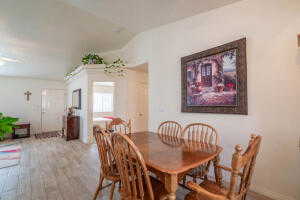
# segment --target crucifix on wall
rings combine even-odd
[[[23,94],[26,95],[26,98],[28,102],[30,99],[30,95],[32,95],[32,93],[28,91]]]

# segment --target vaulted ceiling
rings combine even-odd
[[[62,80],[65,73],[74,66],[79,64],[81,56],[85,53],[92,52],[103,52],[118,49],[123,46],[138,33],[168,23],[238,1],[239,0],[125,0],[28,0],[24,1],[16,0],[2,0],[0,8],[0,75],[29,77],[45,79]]]

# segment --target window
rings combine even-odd
[[[94,93],[94,97],[93,110],[95,112],[113,112],[113,94],[111,93]]]

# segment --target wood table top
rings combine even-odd
[[[222,150],[221,146],[214,145],[183,139],[167,136],[163,136],[153,132],[139,132],[131,134],[130,138],[139,149],[142,154],[145,161],[148,167],[151,167],[162,172],[172,174],[177,174],[185,172],[211,160],[219,154]]]

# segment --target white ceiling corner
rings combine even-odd
[[[152,28],[219,7],[238,1],[239,0],[163,0],[126,0],[42,0],[28,0],[24,1],[16,0],[1,1],[0,12],[0,57],[9,58],[5,61],[1,60],[0,75],[11,76],[17,76],[57,80],[62,80],[65,73],[72,67],[80,63],[80,59],[83,54],[93,51],[96,52],[104,52],[121,48],[123,46],[138,33]]]

